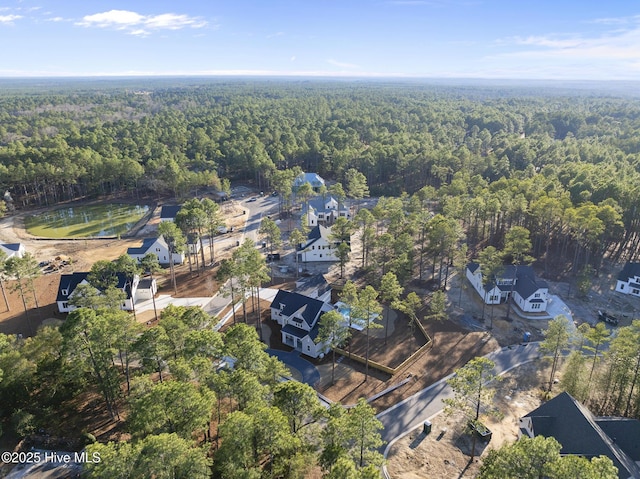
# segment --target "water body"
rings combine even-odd
[[[149,211],[149,207],[145,205],[114,204],[92,205],[67,207],[45,212],[37,215],[32,215],[25,218],[25,225],[28,232],[35,236],[50,238],[79,238],[117,236],[125,234]]]

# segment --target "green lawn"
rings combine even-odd
[[[35,236],[51,238],[71,238],[116,236],[124,234],[136,224],[148,211],[148,206],[121,204],[104,204],[100,205],[78,206],[58,209],[39,214],[25,217],[25,225],[28,232]]]

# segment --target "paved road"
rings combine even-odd
[[[420,425],[426,420],[438,413],[444,408],[442,400],[453,396],[451,388],[445,383],[449,376],[386,410],[381,412],[377,416],[384,426],[382,433],[382,439],[388,444],[383,447],[385,456],[393,442]],[[524,343],[526,344],[505,347],[486,356],[496,363],[495,373],[502,374],[522,364],[533,360],[539,357],[539,343]]]

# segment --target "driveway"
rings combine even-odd
[[[314,365],[308,361],[300,357],[300,353],[296,351],[287,352],[273,349],[267,349],[266,352],[270,355],[275,356],[286,365],[291,367],[297,370],[301,373],[303,382],[313,387],[320,381],[320,373]]]

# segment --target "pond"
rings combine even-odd
[[[126,233],[149,211],[149,207],[145,205],[115,204],[102,204],[98,205],[91,205],[67,207],[25,217],[25,226],[28,232],[35,236],[50,238],[80,238],[95,237],[118,236]]]

